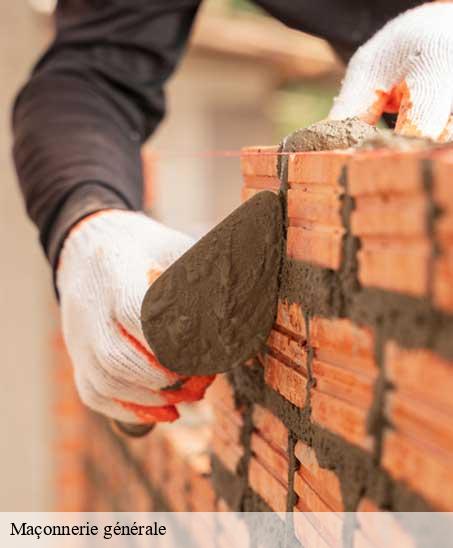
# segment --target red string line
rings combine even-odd
[[[181,158],[185,157],[190,158],[238,158],[250,156],[285,156],[293,154],[292,152],[262,151],[251,151],[229,150],[213,150],[189,152],[156,151],[152,150],[147,152],[152,157],[158,159],[161,157],[172,157]]]

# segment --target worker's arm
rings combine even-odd
[[[13,117],[15,163],[29,215],[38,227],[45,251],[56,271],[64,338],[73,363],[76,382],[83,401],[95,410],[127,423],[170,421],[178,416],[175,403],[200,399],[212,378],[180,378],[159,364],[144,340],[140,324],[140,306],[147,288],[152,279],[191,245],[191,239],[140,214],[143,192],[140,151],[143,142],[157,126],[164,113],[164,85],[182,54],[199,2],[191,0],[62,0],[58,4],[56,37],[16,100]]]
[[[342,87],[330,114],[331,119],[340,119],[357,116],[370,123],[375,124],[384,112],[398,113],[395,131],[407,135],[428,137],[438,140],[445,141],[453,138],[453,24],[453,3],[449,2],[428,3],[406,12],[388,23],[355,53],[349,64]]]
[[[269,13],[290,27],[318,36],[327,40],[347,58],[352,53],[388,21],[409,8],[421,4],[424,0],[380,0],[374,1],[350,0],[252,0]]]

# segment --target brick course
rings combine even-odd
[[[288,207],[287,262],[297,268],[287,270],[285,287],[304,282],[294,273],[299,267],[312,282],[311,309],[304,307],[307,289],[280,294],[275,325],[261,354],[245,366],[218,377],[208,392],[201,420],[158,428],[144,440],[117,442],[102,420],[85,411],[71,392],[68,365],[56,380],[61,389],[57,404],[60,425],[72,425],[59,428],[57,476],[60,484],[59,509],[92,508],[112,509],[117,499],[131,508],[156,508],[163,502],[172,510],[201,510],[270,509],[280,513],[294,508],[294,535],[304,544],[317,537],[319,547],[335,545],[343,529],[342,510],[453,510],[453,464],[452,395],[453,387],[453,196],[451,189],[453,159],[452,149],[412,153],[395,151],[296,153],[279,158],[288,168],[282,191]],[[241,162],[244,176],[244,199],[264,189],[279,192],[278,147],[253,147],[246,150]],[[361,520],[356,527],[353,546],[377,546],[380,536],[369,521]],[[127,495],[115,489],[112,475],[131,486]],[[229,532],[217,532],[218,545],[231,545]],[[332,511],[325,521],[304,512]]]

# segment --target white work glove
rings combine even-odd
[[[427,3],[404,13],[388,23],[355,53],[349,64],[341,90],[328,117],[337,120],[356,116],[371,124],[375,124],[383,112],[399,112],[396,129],[400,134],[428,137],[442,141],[450,140],[453,135],[453,118],[449,120],[453,110],[453,3]]]
[[[73,365],[76,384],[82,401],[94,410],[117,420],[133,424],[173,421],[179,416],[174,404],[201,399],[213,377],[181,377],[161,365],[153,354],[142,333],[140,319],[141,304],[151,282],[193,244],[192,239],[153,220],[141,213],[117,210],[106,210],[85,218],[73,228],[64,243],[57,272],[57,286],[60,294],[63,335]]]

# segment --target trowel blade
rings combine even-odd
[[[209,375],[227,371],[255,356],[263,349],[275,319],[278,295],[279,274],[282,257],[283,235],[283,218],[281,202],[279,196],[269,191],[263,191],[254,196],[238,208],[200,240],[163,273],[150,287],[143,301],[141,314],[142,328],[146,339],[159,361],[167,368],[181,375]]]

